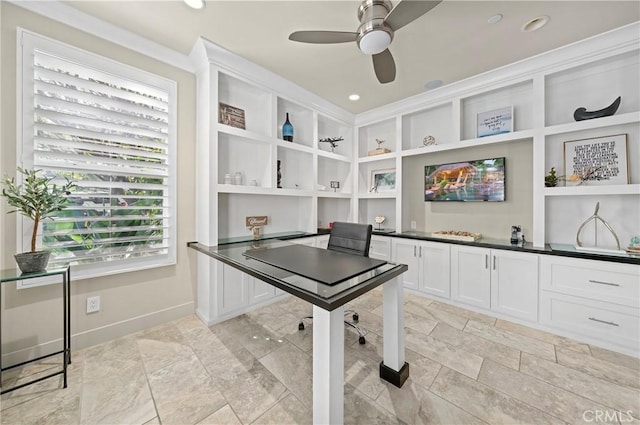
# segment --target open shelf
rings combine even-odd
[[[378,146],[376,139],[385,141],[379,147],[388,149],[392,152],[396,152],[396,121],[394,117],[380,122],[367,125],[359,128],[358,135],[358,157],[361,159],[366,158],[369,151],[375,150]]]
[[[263,89],[227,74],[220,72],[218,74],[218,102],[226,104],[244,111],[246,130],[268,137],[273,137],[271,122],[272,96],[267,90]],[[217,118],[215,121],[220,122]]]
[[[293,142],[287,142],[312,148],[316,144],[313,137],[314,119],[314,114],[312,110],[284,98],[278,97],[277,102],[277,138],[282,140],[282,126],[286,119],[286,115],[288,112],[290,122],[294,129]]]

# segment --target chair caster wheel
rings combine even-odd
[[[300,322],[298,325],[298,330],[301,331],[305,329],[305,326],[303,322]]]
[[[366,341],[364,336],[360,336],[359,339],[359,343],[360,345],[364,345]]]
[[[352,317],[354,322],[358,323],[357,322],[359,321],[359,317],[358,313],[354,313]]]

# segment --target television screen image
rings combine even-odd
[[[500,157],[463,162],[429,165],[425,166],[425,182],[424,197],[425,201],[505,201],[505,157]]]

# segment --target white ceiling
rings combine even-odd
[[[420,93],[428,80],[441,79],[446,84],[597,34],[640,20],[640,5],[639,1],[466,1],[446,0],[423,16],[397,32],[390,48],[396,62],[397,74],[394,82],[382,85],[376,79],[370,58],[359,51],[355,43],[319,45],[297,43],[288,40],[288,35],[295,30],[324,30],[357,31],[357,8],[360,2],[348,0],[330,1],[230,1],[208,0],[206,9],[198,11],[189,8],[181,0],[163,1],[111,1],[69,1],[69,5],[185,54],[189,53],[197,38],[202,36],[260,65],[273,71],[351,112],[358,113]],[[527,33],[520,30],[524,23],[541,15],[550,15],[550,23],[538,31]],[[498,12],[505,17],[498,24],[490,25],[486,21]],[[354,103],[346,98],[354,92],[362,98]]]

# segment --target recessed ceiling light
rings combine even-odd
[[[489,18],[487,22],[490,24],[495,24],[501,21],[503,17],[503,15],[501,14],[495,14]]]
[[[544,15],[533,19],[527,22],[522,26],[521,31],[526,32],[531,32],[536,31],[545,26],[549,21],[551,17]]]
[[[360,96],[357,94],[352,94],[347,98],[352,101],[356,101],[360,99]]]
[[[190,7],[194,9],[203,9],[206,5],[205,0],[184,0],[185,3]]]
[[[443,83],[443,81],[438,79],[436,80],[431,80],[424,84],[424,89],[427,90],[431,90],[441,86]]]

